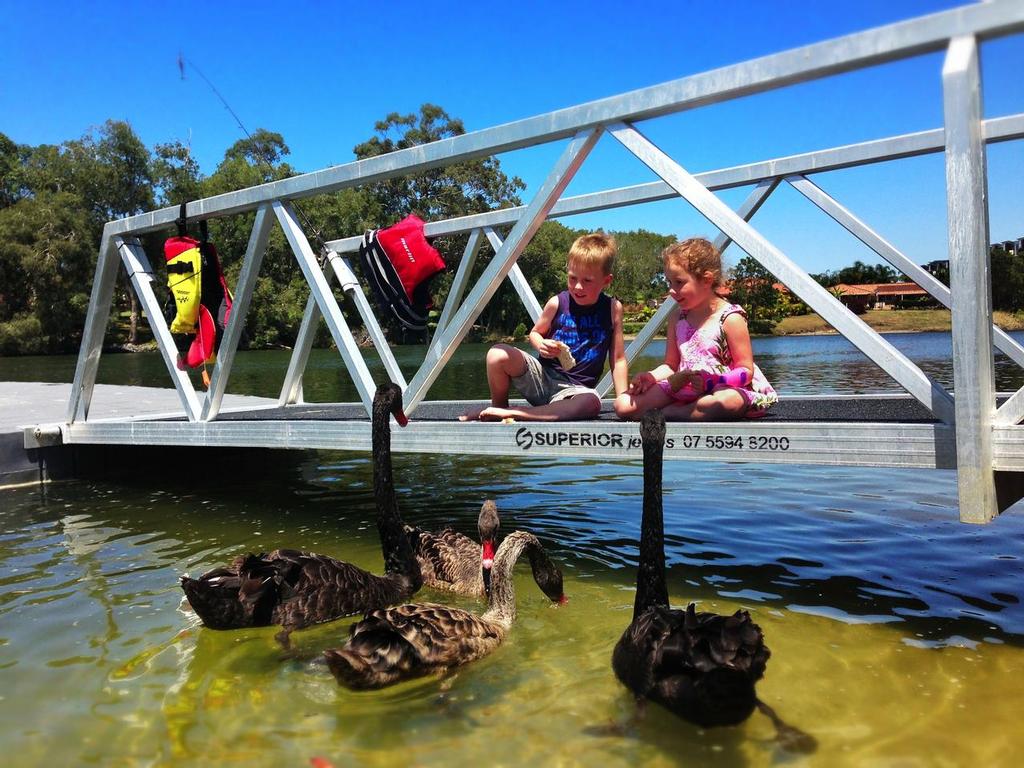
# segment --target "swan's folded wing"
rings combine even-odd
[[[480,546],[465,535],[448,528],[437,533],[429,532],[407,526],[406,531],[415,555],[420,564],[426,583],[435,585],[455,585],[472,579],[480,569]]]
[[[368,613],[364,621],[353,627],[353,641],[363,632],[379,629],[381,623],[385,623],[414,649],[423,664],[431,666],[445,666],[463,663],[485,653],[499,643],[501,639],[499,631],[494,625],[467,611],[439,604],[409,604]]]

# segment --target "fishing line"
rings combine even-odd
[[[276,170],[259,143],[254,141],[252,136],[238,115],[214,84],[192,60],[184,57],[183,53],[179,52],[177,61],[181,80],[186,80],[185,68],[186,64],[199,75],[234,119],[239,128],[249,140],[258,160],[262,163],[269,172],[272,181]],[[315,227],[302,210],[296,201],[291,201],[291,205],[299,216],[305,228],[310,231],[320,250],[320,260],[322,267],[325,262],[328,249],[319,229]]]

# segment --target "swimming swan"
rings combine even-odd
[[[216,630],[279,624],[284,627],[277,637],[287,647],[290,632],[310,625],[380,608],[407,600],[421,587],[422,577],[404,532],[397,505],[392,477],[390,415],[403,427],[407,422],[402,408],[401,389],[389,382],[377,388],[372,407],[372,446],[377,523],[385,562],[385,575],[377,576],[355,566],[324,555],[289,549],[236,557],[228,566],[212,569],[195,580],[183,575],[181,585],[189,602],[206,626]]]
[[[645,414],[639,426],[643,449],[644,487],[639,566],[633,619],[613,650],[612,665],[617,678],[641,700],[651,699],[682,718],[704,727],[742,723],[757,707],[774,721],[779,741],[792,751],[810,752],[817,746],[814,738],[785,724],[770,708],[758,700],[754,684],[763,676],[770,653],[759,626],[752,621],[747,611],[737,611],[731,616],[696,611],[693,602],[684,610],[670,609],[665,574],[662,492],[663,449],[665,437],[665,415],[659,409]]]
[[[485,656],[499,646],[515,619],[516,609],[512,572],[514,564],[525,549],[541,547],[535,535],[522,531],[514,531],[501,543],[494,558],[491,592],[487,611],[481,615],[439,604],[412,604],[372,611],[352,627],[349,640],[344,647],[325,650],[327,664],[340,684],[353,689],[379,688],[407,679],[445,671]],[[556,569],[541,569],[540,578],[546,594],[559,594],[563,603],[561,572]]]
[[[448,527],[437,533],[406,525],[405,530],[421,570],[425,586],[462,595],[484,597],[489,594],[492,567],[500,522],[496,505],[492,499],[483,503],[478,519],[479,544]],[[551,600],[556,601],[562,597],[561,580],[544,579],[544,575],[555,569],[543,547],[539,545],[527,549],[535,581],[542,590],[557,587],[557,591],[544,591]]]

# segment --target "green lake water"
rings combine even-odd
[[[408,523],[473,532],[481,500],[497,499],[505,531],[526,527],[539,535],[563,568],[569,604],[555,608],[535,588],[524,565],[516,573],[519,618],[504,646],[445,681],[429,678],[375,693],[340,689],[318,657],[323,648],[344,642],[350,618],[293,634],[295,654],[285,657],[269,628],[219,633],[202,627],[181,599],[178,576],[198,573],[241,553],[292,545],[381,570],[368,455],[356,453],[294,452],[276,465],[193,483],[181,470],[116,481],[80,481],[0,492],[0,746],[3,766],[306,766],[314,755],[342,765],[787,766],[1016,766],[1024,741],[1017,727],[1024,658],[1024,519],[1014,510],[982,528],[957,523],[955,478],[951,472],[673,462],[665,466],[665,519],[672,604],[724,612],[746,608],[763,629],[772,655],[758,694],[790,722],[818,738],[816,754],[793,756],[776,746],[768,719],[756,713],[740,727],[700,730],[652,706],[635,722],[633,701],[610,671],[611,650],[631,616],[642,488],[640,463],[397,455],[394,462],[400,505]],[[837,338],[755,340],[756,359],[780,391],[887,391],[894,387]],[[231,391],[276,396],[288,353],[245,353]],[[103,356],[99,381],[165,386],[167,373],[154,355]],[[467,348],[456,360],[432,397],[482,396],[482,348]],[[331,352],[315,353],[306,385],[307,399],[351,399],[351,387]],[[73,358],[0,360],[0,379],[69,381]],[[892,337],[931,374],[948,376],[948,334]],[[1020,374],[1001,360],[996,367],[1001,390],[1021,386]],[[453,600],[425,589],[417,599]],[[455,599],[463,608],[483,607],[471,599]]]

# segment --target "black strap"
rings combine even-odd
[[[194,271],[191,264],[188,262],[178,262],[176,263],[168,263],[166,269],[169,274],[190,274]]]
[[[187,201],[181,203],[180,208],[179,217],[176,221],[176,224],[179,237],[184,237],[187,233],[187,222],[186,211]]]

